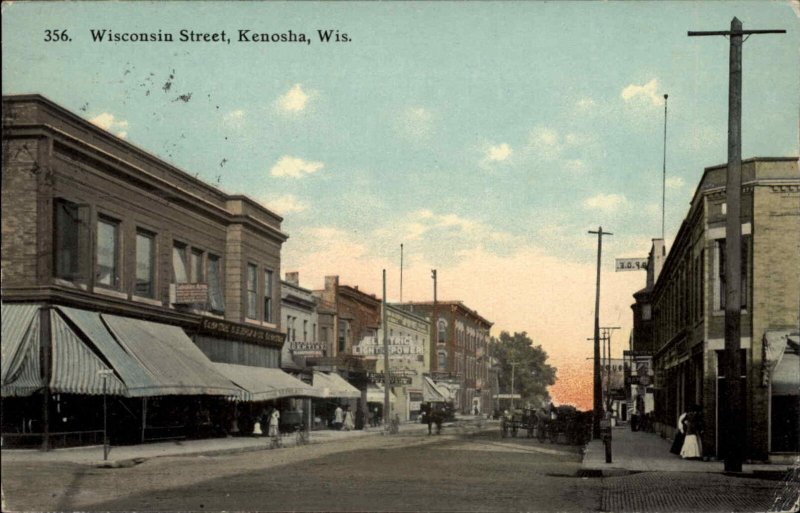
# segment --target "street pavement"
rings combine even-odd
[[[593,441],[585,448],[520,438],[501,438],[499,423],[463,417],[457,423],[446,424],[442,436],[428,436],[425,424],[403,424],[399,435],[385,436],[382,428],[348,432],[327,431],[311,432],[311,444],[296,446],[293,437],[284,437],[285,449],[269,450],[269,439],[246,437],[112,448],[110,464],[102,464],[102,447],[49,451],[2,451],[4,511],[230,511],[607,511],[611,512],[790,511],[798,497],[798,467],[788,476],[750,465],[742,475],[725,475],[720,462],[686,462],[668,453],[669,444],[657,435],[614,428],[613,464],[605,464],[602,444]]]

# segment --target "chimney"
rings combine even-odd
[[[299,272],[286,272],[285,275],[285,281],[291,284],[299,287]]]
[[[337,274],[333,276],[325,276],[325,290],[335,292],[336,288],[338,288],[339,282],[339,278]]]

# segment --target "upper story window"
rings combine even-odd
[[[54,250],[53,273],[54,277],[72,281],[86,281],[88,277],[87,271],[91,264],[90,252],[89,219],[89,205],[79,205],[63,199],[56,199],[54,203]]]
[[[208,289],[210,309],[215,312],[224,312],[224,296],[222,291],[220,258],[216,255],[208,254]]]
[[[257,266],[253,264],[248,264],[247,267],[246,283],[247,291],[247,295],[246,316],[251,319],[258,319],[257,312]]]
[[[726,270],[726,243],[725,239],[716,239],[715,256],[717,271],[717,277],[715,285],[715,309],[720,310],[724,310],[726,306],[726,302],[727,286],[725,274]],[[745,235],[741,240],[741,274],[740,291],[741,309],[747,308],[748,290],[748,263],[749,245],[750,237]]]
[[[146,231],[137,230],[136,237],[136,267],[134,291],[134,295],[142,297],[152,298],[155,294],[155,235]]]
[[[272,323],[273,321],[273,271],[269,270],[265,270],[264,277],[264,310],[263,314],[265,322]]]
[[[172,254],[173,272],[173,283],[188,283],[189,279],[187,249],[187,245],[174,241]]]
[[[97,263],[96,284],[111,288],[118,289],[120,285],[119,247],[119,222],[108,218],[102,217],[98,219],[97,232],[97,244],[96,253]]]
[[[194,248],[191,252],[190,262],[191,274],[191,283],[205,283],[205,275],[203,263],[203,252]]]
[[[345,352],[346,348],[347,336],[349,329],[348,321],[340,320],[338,328],[338,336],[337,340],[338,344],[338,352],[341,353]]]
[[[444,351],[439,351],[437,355],[437,362],[438,370],[443,372],[447,370],[447,353]]]
[[[307,320],[303,320],[303,341],[308,341],[308,322]]]
[[[437,337],[438,343],[442,344],[446,343],[447,333],[447,324],[445,320],[441,319],[437,323],[438,331],[438,335]]]
[[[652,316],[652,308],[650,304],[644,304],[643,303],[641,312],[642,320],[650,320]]]

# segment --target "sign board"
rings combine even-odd
[[[388,349],[390,359],[405,358],[424,354],[422,344],[409,338],[395,337],[391,337],[388,341]],[[353,346],[353,355],[369,359],[376,359],[383,356],[384,352],[383,342],[378,340],[377,337],[364,337],[357,345]]]
[[[621,272],[632,271],[647,270],[648,262],[648,258],[616,258],[615,272]]]
[[[412,378],[408,376],[404,376],[400,375],[390,374],[390,385],[412,385]],[[383,384],[385,381],[385,377],[383,373],[371,372],[367,372],[367,378],[370,382],[378,384]]]
[[[272,347],[282,348],[285,340],[286,334],[277,331],[273,331],[258,327],[235,323],[218,319],[205,317],[200,321],[199,334],[213,336],[228,339],[241,340],[261,345]]]
[[[310,342],[292,341],[289,345],[289,350],[295,355],[314,355],[319,356],[323,355],[327,344],[318,342]]]
[[[208,283],[177,283],[175,286],[175,304],[183,304],[204,303],[208,302]]]

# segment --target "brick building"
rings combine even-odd
[[[744,363],[740,379],[746,380],[746,420],[735,419],[746,424],[748,458],[755,460],[777,459],[783,453],[798,453],[800,408],[800,374],[798,336],[800,329],[800,174],[797,157],[784,158],[754,158],[743,161],[741,215],[743,239],[741,342]],[[652,346],[655,375],[655,414],[661,430],[671,437],[678,416],[694,403],[703,407],[705,426],[703,441],[705,454],[722,458],[718,441],[726,421],[718,417],[718,403],[724,395],[725,379],[720,361],[724,346],[725,191],[726,169],[725,165],[706,168],[692,199],[690,207],[648,298],[652,309]],[[635,331],[634,344],[647,344],[646,333],[640,339]],[[647,309],[634,307],[635,314],[645,317]]]
[[[454,405],[457,410],[467,413],[477,410],[482,413],[490,412],[493,404],[490,375],[492,365],[489,350],[490,337],[489,333],[492,323],[459,301],[438,301],[436,302],[411,302],[398,305],[402,308],[429,319],[436,319],[431,323],[432,339],[430,346],[430,373],[436,383],[449,389],[453,395]]]
[[[38,95],[3,97],[2,245],[3,353],[3,429],[5,441],[12,433],[44,436],[46,446],[51,434],[97,431],[97,398],[105,391],[114,397],[111,413],[115,436],[126,441],[199,434],[201,430],[218,432],[231,426],[228,397],[243,402],[236,415],[246,415],[252,402],[276,400],[311,388],[279,371],[281,346],[280,250],[287,237],[281,230],[281,218],[249,198],[220,191]],[[242,430],[254,421],[252,414],[239,420]],[[140,432],[124,434],[127,426],[141,426]]]

